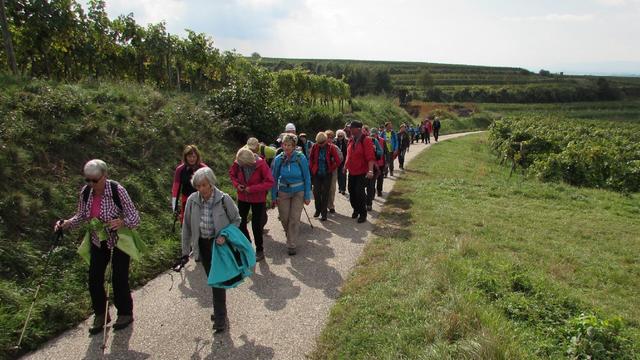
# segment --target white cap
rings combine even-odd
[[[295,125],[292,123],[288,123],[285,127],[285,131],[296,131]]]

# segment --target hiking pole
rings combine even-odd
[[[55,234],[54,242],[50,248],[46,258],[45,264],[42,275],[38,284],[31,304],[20,335],[18,343],[13,349],[15,350],[19,350],[28,324],[30,320],[31,314],[41,287],[44,281],[44,276],[47,272],[51,257],[54,250],[58,245],[62,239],[64,234],[62,229],[63,228],[59,227]],[[61,226],[64,220],[60,220],[56,223]]]
[[[313,230],[314,228],[314,227],[311,221],[305,206],[303,204],[303,208],[304,212],[305,213],[308,220],[309,224]]]
[[[110,250],[110,270],[108,284],[107,282],[106,299],[103,329],[103,342],[101,347],[102,351],[102,355],[104,359],[105,354],[107,339],[107,323],[109,319],[109,296],[110,288],[113,276],[113,255],[115,246],[115,242]]]

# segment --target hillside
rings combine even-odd
[[[534,73],[522,68],[464,65],[412,62],[347,60],[259,58],[259,64],[271,70],[280,70],[299,67],[316,74],[323,74],[344,79],[351,86],[353,94],[380,93],[384,92],[397,94],[404,90],[414,99],[433,101],[523,102],[561,102],[606,100],[626,98],[635,98],[640,96],[640,78],[628,77],[618,77],[572,76],[561,74],[553,74],[544,70]]]

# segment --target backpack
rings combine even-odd
[[[117,208],[122,212],[122,205],[120,197],[118,191],[118,183],[114,181],[108,180],[108,182],[111,188],[112,194],[112,198]],[[87,204],[89,197],[91,189],[89,186],[85,186],[85,187],[82,191],[83,203]]]
[[[295,150],[293,153],[294,155],[295,153],[295,161],[298,165],[300,169],[302,177],[303,177],[304,180],[304,171],[302,165],[301,166],[300,156],[306,156],[300,151]],[[285,161],[281,160],[280,165],[278,171],[278,176],[279,178],[281,174],[281,170],[284,164],[284,162]],[[278,181],[278,179],[274,179],[277,181]]]
[[[341,150],[338,146],[333,143],[330,144],[333,145],[335,147],[338,154],[338,157],[340,161],[340,163],[343,163],[344,161],[344,156]]]
[[[378,139],[374,138],[372,138],[372,141],[374,145],[374,151],[376,159],[376,160],[380,160],[383,156],[384,152],[384,147],[380,145]]]

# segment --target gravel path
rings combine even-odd
[[[359,225],[350,217],[352,210],[346,197],[336,193],[336,214],[329,214],[329,220],[324,222],[312,218],[313,230],[302,213],[301,238],[298,242],[298,254],[290,258],[286,253],[283,229],[277,218],[277,211],[269,210],[268,232],[264,241],[266,259],[257,265],[255,274],[242,285],[227,292],[227,304],[230,328],[226,333],[214,335],[211,328],[211,290],[207,287],[202,266],[193,261],[180,273],[167,271],[133,293],[136,321],[128,329],[116,332],[110,330],[105,359],[302,359],[313,350],[316,338],[322,330],[330,309],[340,294],[340,287],[355,264],[368,240],[384,198],[376,197],[367,222]],[[102,335],[87,336],[91,318],[42,346],[39,351],[28,354],[24,359],[99,359],[102,355],[101,347]],[[406,162],[428,147],[422,144],[413,144],[406,156]],[[384,197],[388,194],[396,181],[394,176],[384,181]],[[440,140],[452,139],[469,133],[444,136]],[[311,217],[314,210],[311,204],[307,209]],[[395,176],[402,175],[402,171],[396,169]]]

